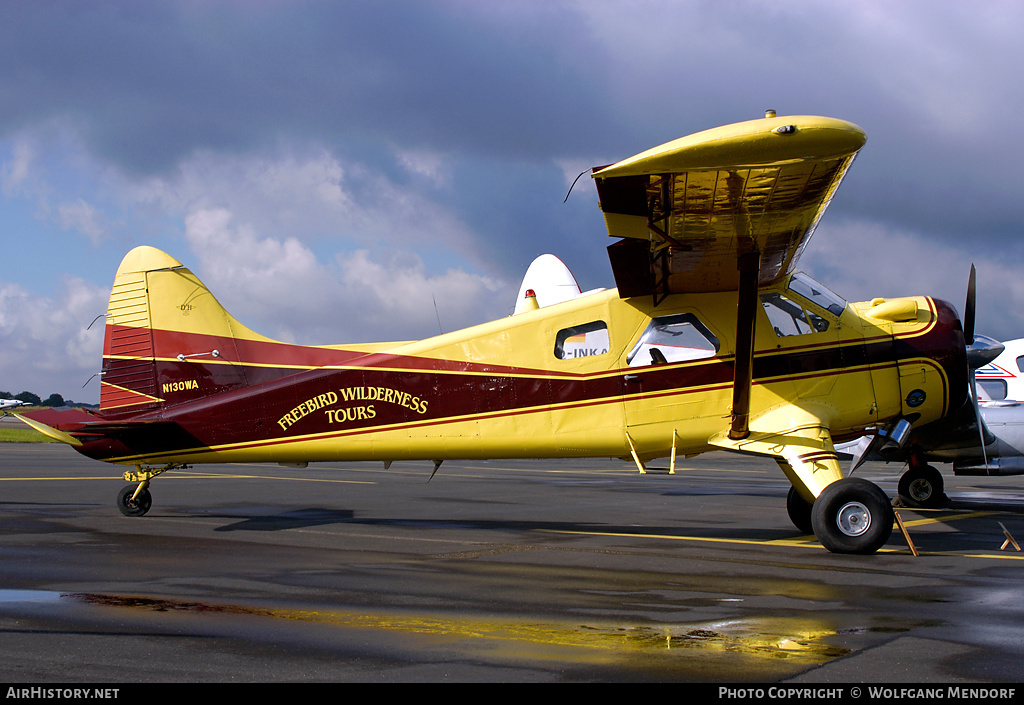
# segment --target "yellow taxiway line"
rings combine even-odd
[[[742,545],[799,547],[825,550],[812,534],[802,538],[765,540],[724,538],[641,533],[538,529],[538,531],[568,535],[582,535],[648,539],[702,543],[712,543]],[[975,553],[923,552],[919,551],[919,555],[998,559],[1003,560],[1024,560],[1024,553]],[[919,519],[904,523],[905,526],[919,526],[931,523],[948,522],[960,519],[977,518],[997,514],[996,512],[970,512],[961,514]],[[909,549],[883,547],[877,552],[893,554],[909,553]]]

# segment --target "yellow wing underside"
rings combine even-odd
[[[751,251],[760,253],[760,284],[767,284],[789,274],[865,138],[863,131],[850,123],[829,118],[794,116],[751,121],[704,132],[671,142],[594,173],[609,235],[632,243],[634,250],[644,240],[651,255],[646,263],[642,257],[633,257],[627,266],[632,270],[650,268],[650,272],[632,272],[658,283],[666,294],[734,290],[738,287],[737,257]],[[612,256],[617,282],[621,275]]]

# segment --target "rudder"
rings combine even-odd
[[[245,368],[230,361],[238,359],[236,335],[251,341],[267,340],[239,324],[220,304],[199,279],[173,257],[153,247],[141,246],[128,253],[119,266],[112,289],[106,322],[100,402],[101,412],[135,414],[246,386]]]

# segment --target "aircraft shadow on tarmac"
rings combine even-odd
[[[214,512],[205,515],[238,521],[213,529],[218,532],[246,531],[273,532],[343,524],[419,529],[428,532],[447,532],[465,530],[492,532],[617,535],[624,537],[662,537],[667,540],[683,538],[735,541],[774,542],[813,539],[790,527],[717,526],[705,520],[673,525],[656,525],[640,523],[620,524],[547,520],[539,521],[476,519],[422,519],[375,517],[358,517],[352,510],[312,507],[260,514],[255,508],[246,512],[249,516]],[[917,549],[928,552],[964,552],[998,549],[1005,538],[1000,521],[1010,522],[1010,529],[1016,534],[1024,534],[1024,527],[1016,526],[1024,509],[1021,503],[989,499],[951,498],[946,507],[918,514],[919,509],[899,508],[904,520],[918,518],[942,518],[951,514],[977,512],[977,516],[957,517],[955,522],[941,521],[934,523],[939,529],[910,526],[909,531]],[[895,532],[887,545],[891,549],[907,548],[900,532]]]
[[[632,523],[628,525],[564,521],[530,521],[474,519],[426,519],[358,517],[350,510],[309,508],[285,511],[275,514],[263,514],[241,517],[236,514],[203,513],[206,517],[235,518],[237,522],[216,528],[217,532],[245,531],[270,532],[340,524],[355,524],[367,526],[383,526],[420,529],[426,531],[447,531],[470,530],[488,532],[512,532],[521,533],[544,532],[568,534],[606,534],[648,536],[713,538],[715,539],[769,541],[800,538],[799,532],[791,528],[759,529],[748,527],[716,527],[701,523],[669,526]]]
[[[342,510],[319,508],[306,508],[265,515],[263,514],[246,517],[236,523],[216,528],[216,532],[243,531],[252,531],[267,532],[306,528],[351,522],[355,514],[350,510]],[[238,518],[237,515],[219,515],[214,513],[206,516],[225,518]]]

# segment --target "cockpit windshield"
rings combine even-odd
[[[846,301],[804,273],[798,272],[790,279],[789,290],[811,301],[835,316],[840,316],[846,308]]]

